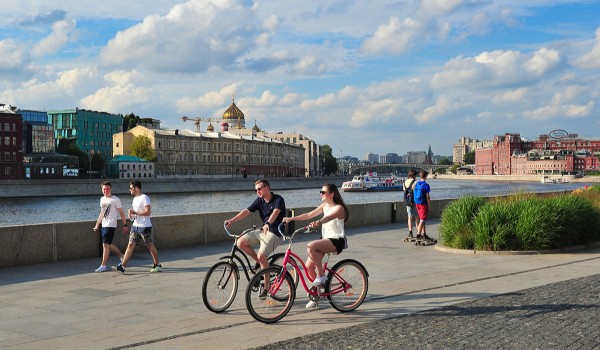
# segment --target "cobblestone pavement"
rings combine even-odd
[[[257,348],[262,350],[277,349],[459,349],[600,349],[600,328],[598,322],[600,318],[600,274],[585,277],[463,303],[388,319],[296,338]]]

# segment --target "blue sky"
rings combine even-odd
[[[233,97],[246,116],[246,123],[274,133],[280,131],[301,133],[334,149],[334,155],[344,154],[362,158],[366,152],[384,154],[426,150],[430,144],[435,154],[451,155],[453,145],[462,135],[485,140],[506,132],[517,132],[529,139],[558,128],[590,138],[600,138],[599,98],[600,86],[600,2],[568,0],[494,1],[459,0],[369,1],[356,0],[322,1],[161,0],[95,1],[70,0],[18,1],[3,4],[4,19],[0,25],[0,102],[26,109],[49,110],[76,107],[160,119],[164,128],[194,129],[193,124],[181,122],[181,116],[220,117],[230,104]]]

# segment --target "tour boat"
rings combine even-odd
[[[352,180],[350,181],[343,182],[342,189],[345,192],[376,191],[398,191],[403,189],[402,184],[404,180],[393,177],[389,177],[381,178],[377,176],[377,173],[370,173],[365,175],[360,175],[354,176]]]

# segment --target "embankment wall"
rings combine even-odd
[[[41,263],[47,263],[94,257],[101,257],[102,246],[99,234],[93,231],[94,221],[75,222],[0,227],[0,236],[2,240],[0,247],[0,268]],[[158,249],[167,249],[187,246],[207,244],[232,240],[224,231],[223,226],[224,221],[234,216],[238,212],[222,212],[164,216],[153,217],[153,240]],[[406,226],[407,214],[403,202],[380,202],[349,205],[350,215],[346,227],[350,228],[395,223],[403,223],[402,227]],[[259,216],[254,214],[232,225],[231,232],[240,232],[246,228],[261,224]],[[433,200],[430,217],[439,218],[442,211],[452,200]],[[120,223],[113,242],[123,250],[127,246],[128,235],[121,233]],[[288,215],[298,215],[314,208],[290,208]],[[142,244],[137,249],[145,249]]]

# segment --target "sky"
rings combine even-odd
[[[80,108],[159,119],[163,128],[196,129],[192,122],[183,122],[180,117],[220,118],[233,100],[245,115],[248,128],[256,124],[268,133],[295,132],[332,147],[334,155],[363,158],[367,152],[381,154],[432,150],[434,154],[452,155],[452,147],[462,136],[484,140],[509,132],[531,139],[559,128],[586,138],[600,138],[600,1],[568,0],[393,0],[272,1],[258,0],[103,0],[3,0],[0,27],[0,102],[23,109],[48,110]]]

